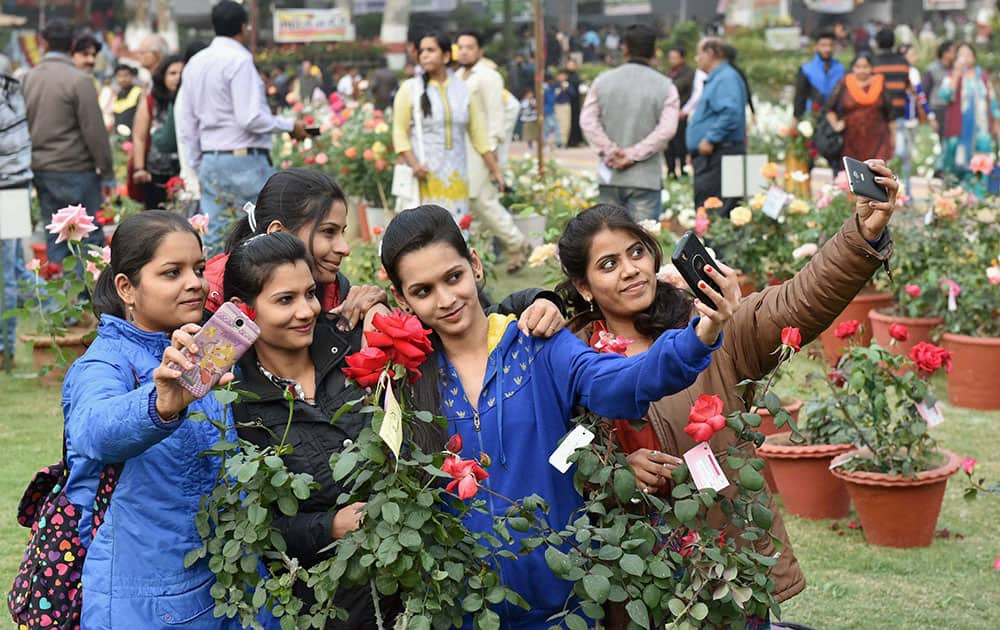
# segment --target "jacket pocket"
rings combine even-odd
[[[208,581],[188,591],[176,594],[157,596],[154,608],[157,618],[165,624],[181,626],[189,624],[205,614],[211,615],[215,603],[210,591],[215,579],[211,577]]]

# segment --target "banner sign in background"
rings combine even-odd
[[[274,9],[274,38],[277,43],[319,42],[342,41],[354,41],[355,33],[350,17],[346,12],[339,9],[310,10],[306,9]]]

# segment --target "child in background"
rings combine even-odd
[[[521,138],[527,145],[529,149],[533,148],[534,142],[539,142],[538,112],[537,105],[533,89],[529,88],[524,91],[521,105],[520,120],[522,124],[522,131]]]

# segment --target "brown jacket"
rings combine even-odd
[[[736,314],[725,326],[723,345],[713,355],[711,364],[688,389],[651,404],[647,418],[653,426],[663,451],[678,456],[695,446],[696,442],[684,431],[691,406],[700,394],[717,394],[725,401],[725,414],[748,408],[739,395],[738,383],[745,379],[759,379],[775,366],[782,327],[799,326],[804,344],[812,341],[831,324],[842,310],[867,283],[879,266],[886,264],[892,250],[892,241],[887,238],[881,252],[876,252],[861,235],[856,214],[847,220],[840,232],[824,244],[806,267],[784,284],[770,287],[745,298]],[[780,513],[771,498],[771,508],[774,514],[772,533],[785,544],[771,573],[776,585],[775,596],[778,601],[783,601],[801,592],[805,586],[805,577],[795,557]],[[715,434],[710,443],[714,452],[720,453],[736,443],[735,436],[730,429]],[[775,554],[775,547],[768,537],[755,543],[758,552],[764,555]],[[589,324],[578,333],[587,343],[590,337]],[[722,519],[721,512],[717,510],[716,518]]]
[[[110,143],[91,78],[76,68],[68,57],[61,55],[45,56],[25,78],[24,89],[32,148],[32,170],[39,171],[72,172],[77,171],[98,171],[105,180],[114,176]]]

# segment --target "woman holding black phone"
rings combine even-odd
[[[640,487],[652,492],[667,489],[670,471],[680,463],[682,454],[697,444],[684,430],[692,404],[702,394],[718,394],[725,403],[724,413],[748,410],[736,384],[745,379],[759,379],[775,366],[782,327],[799,326],[805,344],[827,328],[891,254],[891,237],[886,227],[895,207],[898,183],[890,170],[879,159],[866,162],[876,177],[875,182],[888,190],[888,202],[877,202],[858,196],[855,211],[836,235],[824,244],[806,267],[790,280],[744,298],[735,314],[723,327],[723,344],[708,367],[689,388],[651,404],[644,428],[636,432],[628,422],[616,420],[617,434]],[[625,352],[630,356],[646,351],[662,333],[687,326],[695,311],[689,292],[656,279],[662,256],[659,244],[620,207],[597,204],[570,221],[559,242],[560,261],[568,279],[559,287],[578,315],[569,325],[581,339],[595,346],[603,331],[632,341]],[[786,544],[772,572],[778,601],[784,601],[804,589],[804,579],[778,511],[771,532]],[[714,452],[724,452],[736,443],[736,435],[729,429],[716,433],[709,443]],[[719,286],[727,287],[734,270],[720,263],[718,269],[705,268],[706,276],[717,278]],[[769,537],[756,542],[758,553],[771,556],[776,550]],[[627,624],[609,610],[609,628]]]

